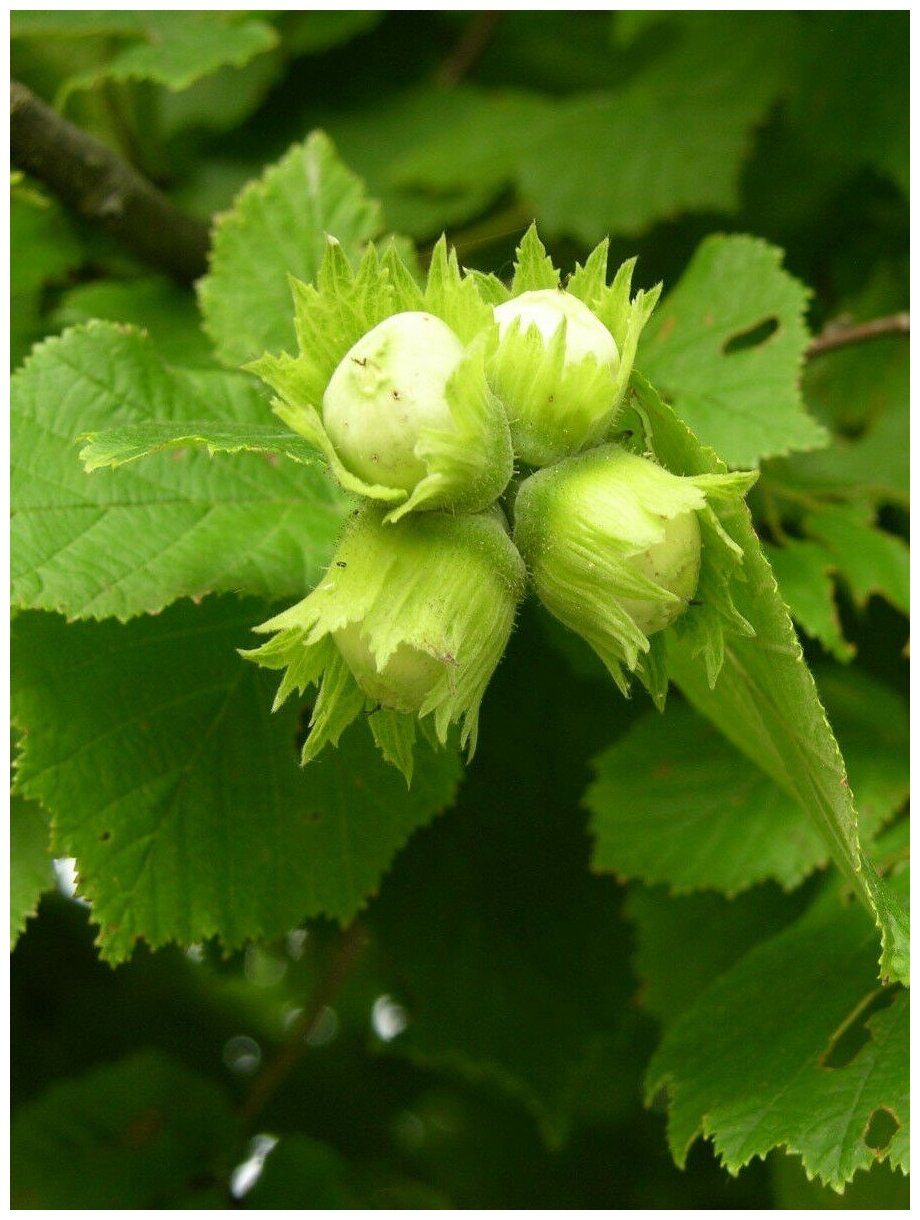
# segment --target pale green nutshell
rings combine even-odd
[[[338,243],[330,240],[315,286],[292,281],[299,355],[266,355],[248,367],[275,390],[274,411],[293,430],[314,443],[345,490],[388,506],[387,519],[392,524],[414,510],[481,511],[499,499],[511,476],[514,459],[506,414],[487,381],[485,365],[491,312],[442,240],[434,251],[425,289],[419,287],[392,247],[381,257],[371,245],[355,272]]]
[[[338,365],[323,396],[322,416],[327,435],[344,466],[367,483],[381,483],[410,493],[428,473],[425,462],[415,451],[424,429],[451,429],[452,419],[447,393],[448,384],[464,359],[464,346],[448,326],[430,313],[415,311],[396,314],[382,321],[352,347]]]
[[[624,693],[629,692],[623,668],[650,679],[646,661],[652,649],[651,638],[676,622],[688,609],[698,587],[703,563],[733,563],[732,544],[714,524],[706,499],[743,497],[757,476],[747,472],[686,477],[673,474],[652,460],[608,443],[533,474],[522,483],[515,502],[515,541],[527,564],[536,593],[551,614],[590,643]]]
[[[453,515],[436,512],[413,514],[394,526],[386,522],[383,508],[369,503],[353,515],[324,578],[304,600],[255,629],[274,636],[260,648],[242,653],[260,665],[285,671],[274,705],[277,709],[293,691],[319,687],[302,756],[306,763],[329,742],[335,744],[345,727],[364,712],[382,754],[411,780],[415,732],[419,726],[434,743],[445,744],[451,725],[458,725],[460,742],[471,756],[476,744],[479,707],[489,681],[505,649],[526,583],[525,565],[510,539],[504,514],[496,507],[484,513]]]
[[[516,458],[534,467],[546,466],[603,441],[615,423],[626,394],[639,337],[657,302],[661,287],[629,297],[635,259],[622,265],[610,286],[606,284],[607,242],[602,243],[563,285],[532,226],[520,245],[510,292],[491,278],[488,282],[494,310],[494,325],[487,368],[490,383],[506,409]]]

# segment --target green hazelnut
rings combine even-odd
[[[366,482],[411,492],[427,473],[425,463],[416,451],[425,428],[450,429],[453,419],[447,396],[447,384],[464,358],[464,345],[445,323],[430,313],[418,311],[396,314],[385,319],[362,337],[345,355],[333,374],[323,397],[323,424],[342,464],[354,475]]]

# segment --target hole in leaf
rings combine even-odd
[[[901,1125],[899,1121],[891,1111],[880,1107],[873,1112],[863,1138],[866,1146],[879,1153],[886,1149]]]
[[[832,1037],[828,1047],[821,1057],[822,1066],[829,1069],[840,1069],[850,1064],[871,1037],[867,1022],[872,1015],[890,1006],[894,999],[897,989],[892,986],[876,993],[866,1005],[857,1007],[844,1024]]]
[[[723,353],[727,355],[762,345],[778,331],[780,325],[778,317],[770,317],[743,331],[738,332],[727,339],[723,345]]]

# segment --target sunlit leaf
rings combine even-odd
[[[595,761],[597,777],[584,798],[592,813],[591,829],[595,837],[594,869],[669,886],[675,894],[712,887],[731,895],[768,878],[790,888],[828,860],[828,847],[798,802],[751,763],[690,708],[680,703],[669,706],[666,715],[648,714]],[[848,779],[860,817],[861,836],[866,842],[899,810],[909,791],[905,706],[891,690],[853,671],[827,673],[826,707],[847,764]]]
[[[780,1145],[801,1158],[807,1172],[838,1190],[879,1158],[907,1170],[908,992],[897,985],[881,991],[875,982],[873,937],[856,907],[843,905],[833,886],[800,921],[759,945],[718,978],[669,1029],[650,1066],[646,1085],[649,1098],[666,1088],[669,1102],[669,1141],[676,1160],[683,1165],[690,1145],[700,1135],[712,1140],[721,1161],[731,1172]]]
[[[909,948],[906,913],[867,860],[859,844],[856,813],[842,758],[791,622],[744,506],[733,504],[720,510],[721,525],[743,550],[745,582],[737,584],[737,607],[754,629],[754,635],[733,635],[726,640],[724,662],[715,687],[711,686],[704,666],[694,653],[692,637],[668,640],[667,655],[671,674],[687,698],[736,747],[798,801],[821,834],[837,865],[875,918],[882,938],[881,975],[904,979],[909,978]],[[657,456],[672,470],[689,475],[719,468],[720,463],[687,432],[649,386],[638,377],[639,399],[653,427]]]
[[[745,236],[714,236],[703,241],[678,283],[667,294],[643,334],[636,362],[704,444],[712,446],[729,465],[756,465],[762,458],[796,449],[816,448],[827,442],[825,431],[804,411],[799,381],[808,335],[804,320],[808,294],[804,286],[782,269],[782,252],[758,239]]]
[[[251,379],[236,374],[179,370],[166,366],[150,340],[125,328],[97,322],[46,342],[14,379],[12,395],[12,598],[15,605],[60,610],[72,617],[127,617],[160,609],[177,598],[227,590],[269,597],[302,596],[316,579],[338,533],[344,509],[343,499],[321,469],[250,453],[210,459],[205,453],[182,451],[158,455],[135,467],[86,475],[78,459],[78,438],[98,428],[169,420],[191,434],[206,420],[216,426],[259,428],[271,422],[270,409]]]
[[[335,237],[350,256],[357,254],[361,244],[379,232],[383,224],[378,204],[366,198],[361,181],[342,163],[328,138],[318,131],[295,147],[240,194],[232,210],[217,219],[208,275],[199,283],[199,296],[206,329],[215,344],[217,354],[226,365],[241,365],[267,351],[296,351],[289,275],[309,283],[314,279],[326,250],[326,234]]]
[[[174,940],[186,945],[213,936],[234,947],[249,938],[279,936],[306,917],[326,914],[346,923],[359,911],[409,834],[452,800],[460,768],[454,753],[419,750],[411,793],[400,775],[380,759],[366,726],[358,725],[335,750],[301,770],[298,707],[271,714],[274,681],[238,656],[236,650],[251,643],[249,629],[265,615],[259,604],[213,599],[198,608],[184,602],[154,619],[69,625],[54,615],[19,615],[14,625],[15,670],[14,719],[26,735],[17,775],[17,789],[49,809],[57,849],[77,859],[80,895],[91,901],[103,953],[112,961],[128,957],[139,937],[156,946]]]

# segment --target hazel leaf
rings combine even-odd
[[[340,527],[347,503],[322,470],[302,465],[308,449],[292,437],[283,450],[299,456],[297,463],[277,454],[238,453],[231,459],[184,450],[157,453],[137,466],[85,475],[78,459],[77,438],[94,429],[141,426],[147,442],[163,443],[163,425],[174,427],[173,440],[212,429],[225,439],[217,447],[243,448],[239,436],[260,436],[272,417],[254,382],[240,374],[179,370],[165,365],[151,341],[135,331],[105,323],[90,323],[38,347],[12,382],[12,602],[23,607],[59,610],[72,617],[129,617],[158,610],[176,599],[227,590],[273,598],[300,594],[316,580]],[[136,456],[137,441],[120,434],[120,457]]]
[[[855,906],[844,906],[832,885],[802,919],[754,948],[718,977],[668,1030],[648,1069],[647,1099],[666,1089],[669,1103],[668,1139],[676,1162],[683,1166],[691,1143],[699,1136],[711,1139],[721,1162],[731,1173],[780,1145],[801,1158],[806,1172],[839,1192],[856,1174],[882,1159],[906,1173],[908,1126],[908,992],[898,984],[879,992],[874,982],[872,934]]]
[[[907,617],[909,613],[909,549],[904,539],[877,526],[871,506],[862,501],[843,504],[825,504],[801,521],[805,539],[793,538],[765,549],[779,581],[782,594],[800,628],[819,641],[838,659],[845,663],[855,655],[856,648],[845,639],[836,604],[834,575],[846,585],[857,607],[863,609],[872,595],[879,595]]]
[[[535,114],[524,130],[524,139],[515,156],[519,194],[532,203],[545,229],[577,237],[585,245],[593,244],[605,233],[634,234],[688,209],[729,211],[737,205],[741,172],[753,131],[783,87],[783,49],[789,43],[784,13],[692,13],[670,37],[659,39],[658,53],[616,88],[609,85],[617,70],[615,57],[607,47],[608,69],[596,87],[561,99],[545,115]],[[730,40],[731,54],[725,55],[726,37]]]
[[[43,316],[44,290],[48,283],[65,283],[69,273],[83,261],[84,253],[72,222],[63,208],[53,201],[33,192],[26,195],[20,187],[10,198],[10,248],[17,253],[10,263],[10,346],[11,366],[16,367],[22,362],[34,342],[43,337],[50,327]]]
[[[345,923],[356,915],[411,832],[452,801],[460,769],[455,752],[418,748],[411,793],[400,775],[379,758],[369,733],[360,725],[306,770],[299,768],[300,715],[296,701],[272,717],[272,678],[236,655],[264,611],[263,605],[211,598],[200,607],[181,602],[158,616],[126,623],[72,623],[48,614],[20,614],[13,625],[14,674],[13,717],[25,734],[16,789],[49,809],[57,851],[77,859],[80,895],[91,901],[102,954],[109,961],[125,960],[141,938],[154,947],[174,940],[186,945],[214,936],[230,949],[252,938],[279,936],[305,918],[326,915]]]
[[[806,366],[803,388],[806,403],[816,416],[830,428],[835,428],[832,442],[827,448],[794,454],[771,462],[765,476],[781,495],[783,491],[906,504],[909,498],[910,454],[910,373],[909,344],[898,335],[827,353]],[[901,297],[885,298],[883,308],[898,308]],[[858,320],[865,320],[866,306],[857,302],[855,313]]]
[[[217,1084],[158,1051],[145,1051],[114,1063],[104,1063],[79,1076],[62,1079],[16,1111],[10,1133],[13,1167],[11,1187],[13,1208],[115,1210],[132,1208],[158,1210],[187,1197],[192,1208],[206,1196],[200,1182],[227,1179],[234,1158],[243,1154],[243,1133],[229,1098]]]
[[[778,582],[780,592],[792,616],[803,632],[818,641],[842,664],[851,660],[855,650],[845,639],[836,604],[833,576],[833,561],[823,546],[811,540],[792,539],[781,546],[765,544],[764,549]]]
[[[77,284],[62,295],[52,317],[56,327],[62,329],[96,320],[127,324],[147,331],[167,362],[185,367],[215,367],[211,346],[202,330],[194,294],[166,277],[159,275],[146,275],[130,280],[108,278]]]
[[[845,505],[827,505],[817,512],[808,515],[803,523],[803,530],[822,545],[834,567],[847,583],[858,606],[864,607],[872,595],[879,594],[905,615],[909,614],[910,591],[909,583],[910,569],[908,546],[903,539],[876,526],[874,511],[867,505],[858,502]]]
[[[107,467],[118,467],[149,455],[169,450],[204,449],[208,454],[254,452],[269,455],[274,458],[285,457],[305,465],[312,465],[319,461],[318,452],[305,439],[272,424],[238,424],[207,421],[201,424],[153,420],[148,422],[85,434],[81,439],[85,444],[78,454],[88,473]]]
[[[13,36],[52,39],[85,36],[109,37],[111,49],[105,61],[85,71],[65,78],[56,102],[62,107],[74,92],[96,88],[107,81],[149,81],[173,91],[182,91],[225,66],[239,68],[278,45],[278,34],[267,22],[236,12],[123,12],[69,14],[25,13],[13,26]]]
[[[711,446],[730,465],[752,466],[764,458],[800,449],[814,449],[827,443],[826,432],[803,408],[799,379],[809,337],[804,318],[809,292],[781,267],[782,252],[762,240],[742,235],[715,235],[702,241],[680,280],[664,299],[644,330],[636,363],[704,444]]]
[[[674,894],[713,888],[731,896],[769,878],[790,889],[828,861],[828,847],[797,801],[742,755],[686,704],[669,705],[666,717],[647,714],[595,761],[596,778],[584,797],[592,814],[591,829],[595,837],[593,865],[596,870],[668,885]],[[901,699],[887,687],[855,671],[828,670],[819,675],[829,717],[841,743],[860,820],[862,840],[867,843],[901,807],[909,792],[905,708]]]
[[[844,763],[792,624],[751,523],[749,511],[742,503],[729,501],[717,508],[720,528],[742,552],[744,581],[735,581],[732,591],[738,610],[753,629],[753,633],[724,636],[724,663],[714,684],[699,658],[700,641],[688,635],[668,639],[668,664],[671,675],[690,702],[742,752],[799,802],[821,833],[837,866],[875,919],[881,938],[880,975],[905,980],[909,978],[909,943],[906,912],[865,857],[859,842],[856,811]],[[720,470],[722,464],[693,437],[642,378],[635,377],[639,400],[652,428],[656,454],[671,471],[691,475]]]
[[[227,364],[237,366],[268,352],[294,351],[294,335],[288,276],[310,283],[318,273],[327,244],[326,234],[336,237],[350,258],[357,260],[361,246],[383,228],[379,205],[366,198],[362,182],[342,164],[330,140],[321,132],[314,132],[304,143],[293,146],[283,158],[243,190],[232,209],[217,219],[208,274],[199,284],[199,297],[205,328],[214,341],[218,357]]]
[[[10,914],[11,948],[15,945],[26,926],[28,919],[36,914],[41,895],[54,886],[54,877],[51,864],[48,818],[41,806],[18,795],[12,795],[10,806]]]

